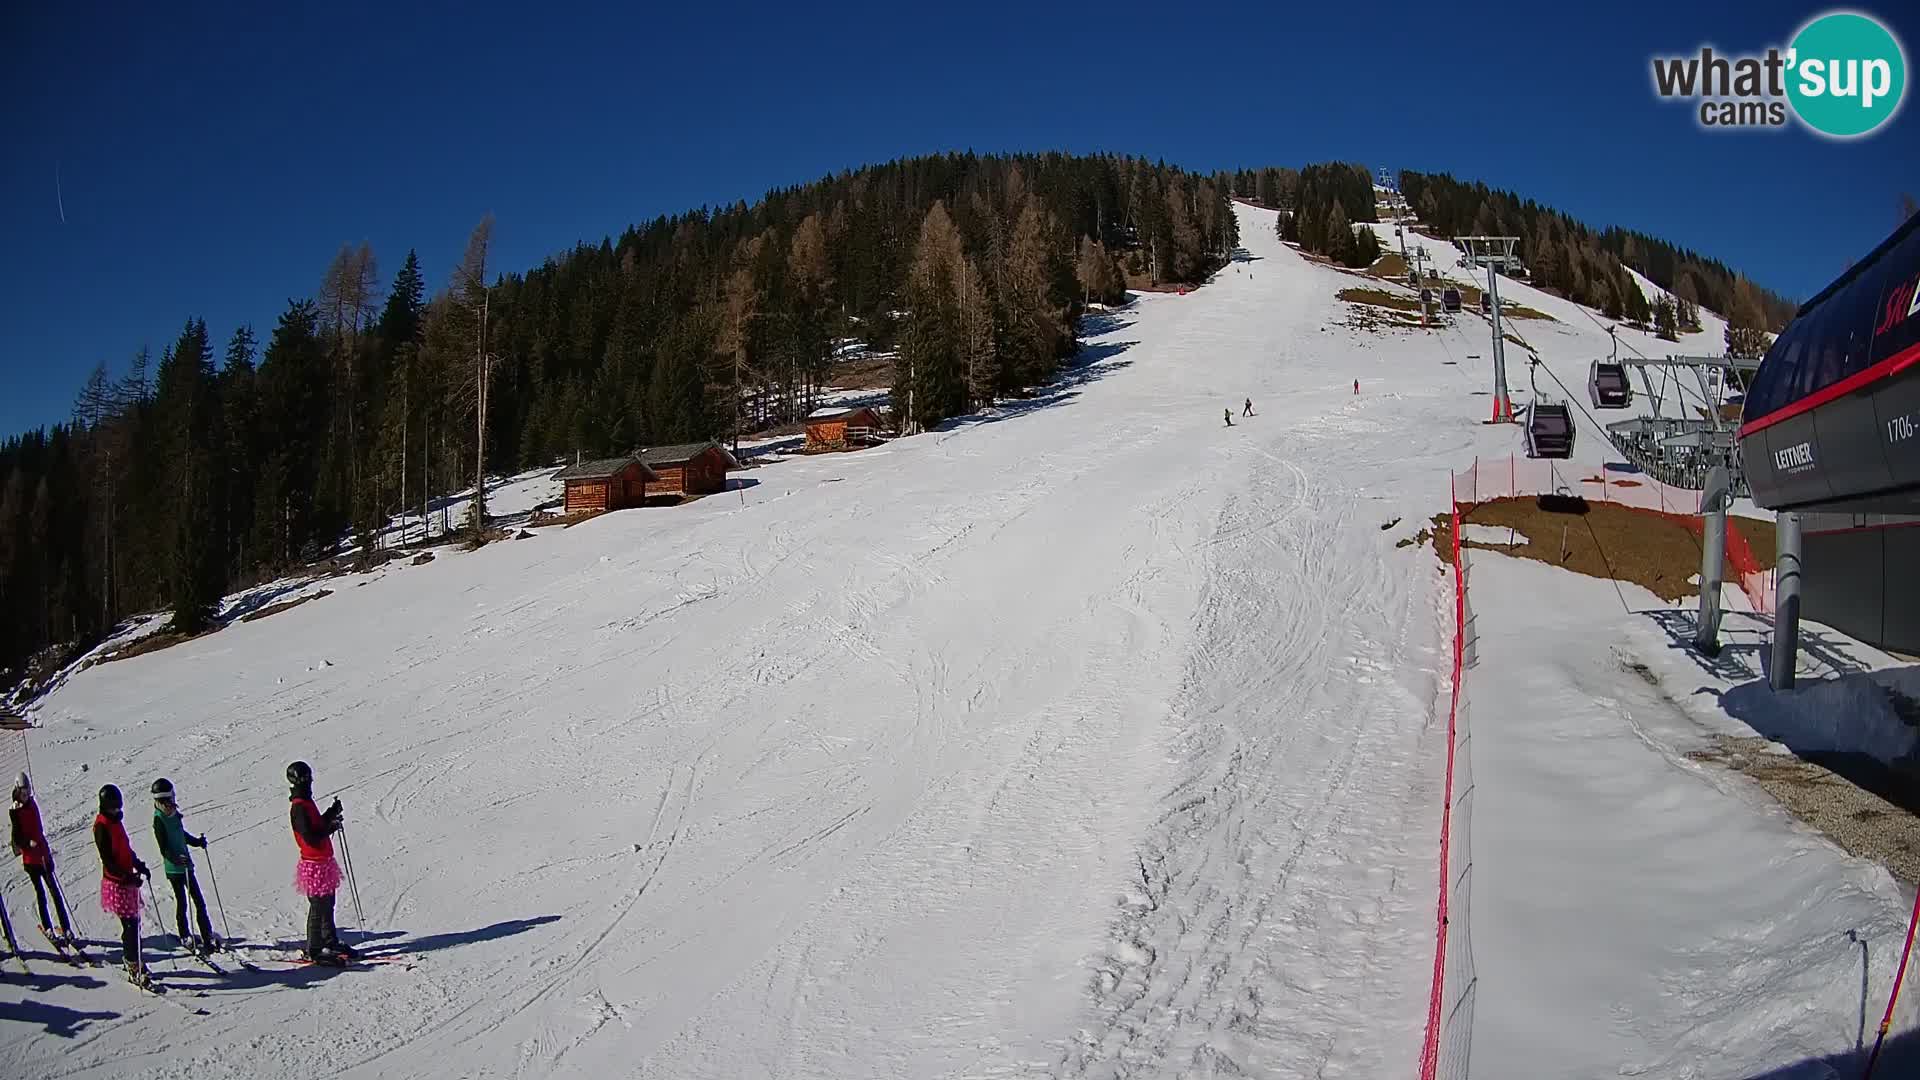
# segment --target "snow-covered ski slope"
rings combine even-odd
[[[645,1077],[1390,1076],[1414,1068],[1430,970],[1451,595],[1429,548],[1394,546],[1447,504],[1448,468],[1513,449],[1514,429],[1486,427],[1485,327],[1471,320],[1438,335],[1349,331],[1333,293],[1351,280],[1280,245],[1270,212],[1239,208],[1247,260],[1189,296],[1150,296],[1088,328],[1086,364],[1042,396],[859,454],[794,459],[742,474],[745,487],[670,510],[630,511],[466,553],[335,580],[332,597],[170,649],[80,672],[39,707],[32,761],[69,894],[92,937],[105,938],[87,829],[100,783],[126,788],[135,848],[155,862],[143,793],[156,775],[175,781],[192,830],[208,832],[228,916],[249,943],[292,942],[303,925],[281,773],[294,757],[314,763],[319,793],[345,801],[369,948],[411,953],[413,968],[213,974],[160,960],[161,979],[207,989],[207,1016],[187,1017],[82,977],[0,986],[0,1075],[31,1077]],[[1570,381],[1606,336],[1584,318],[1566,323]],[[1691,1057],[1662,1075],[1711,1074],[1710,1057]],[[8,875],[12,911],[31,900]]]

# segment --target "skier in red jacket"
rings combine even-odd
[[[55,870],[53,857],[47,844],[39,812],[27,774],[20,773],[12,791],[12,805],[9,810],[12,850],[19,856],[35,890],[41,931],[58,946],[73,942],[68,912]],[[48,908],[49,892],[58,917],[59,935],[54,934]]]
[[[335,895],[343,878],[333,853],[331,835],[341,828],[343,809],[337,797],[323,814],[317,807],[312,796],[312,769],[306,762],[296,760],[285,772],[290,786],[290,820],[299,855],[295,876],[295,889],[308,898],[307,945],[304,954],[311,962],[339,966],[355,954],[340,942],[334,920]]]
[[[94,840],[102,861],[103,872],[100,897],[103,910],[120,921],[124,955],[129,979],[139,985],[147,985],[151,981],[140,954],[139,920],[141,908],[141,881],[150,876],[147,866],[133,853],[122,822],[122,797],[118,787],[108,784],[99,791],[99,808],[93,826]]]

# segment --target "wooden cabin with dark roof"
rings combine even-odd
[[[716,493],[725,489],[727,471],[741,469],[739,461],[729,451],[712,441],[651,448],[641,451],[639,459],[654,475],[649,480],[648,495],[698,495]]]
[[[849,408],[820,408],[808,415],[805,421],[805,449],[810,452],[841,450],[868,445],[878,441],[878,432],[882,422],[879,412],[872,407],[863,405]]]
[[[570,514],[609,511],[642,505],[649,492],[649,483],[659,479],[658,475],[636,455],[580,462],[559,470],[552,478],[565,484],[565,513]]]

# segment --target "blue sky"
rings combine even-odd
[[[160,348],[190,315],[205,318],[218,341],[246,321],[265,335],[288,297],[309,295],[342,242],[371,242],[388,277],[412,246],[438,288],[481,214],[497,215],[495,267],[512,270],[660,213],[731,201],[863,163],[946,149],[1111,151],[1143,154],[1202,169],[1343,159],[1481,178],[1599,223],[1627,224],[1716,256],[1788,295],[1808,296],[1893,228],[1899,191],[1920,191],[1920,111],[1912,104],[1871,139],[1837,144],[1801,133],[1704,133],[1685,106],[1656,103],[1648,74],[1651,54],[1779,45],[1823,5],[1697,3],[1496,5],[1478,22],[1472,6],[1421,4],[1389,18],[1383,6],[1108,4],[1076,11],[1039,5],[892,5],[827,12],[796,5],[601,11],[483,1],[416,11],[408,5],[102,5],[9,5],[0,15],[0,372],[0,434],[59,420],[96,360],[118,372],[142,342]],[[1920,22],[1909,5],[1866,5],[1900,34],[1914,60]]]

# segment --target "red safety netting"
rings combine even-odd
[[[1609,502],[1664,514],[1700,536],[1703,530],[1698,512],[1701,492],[1668,486],[1644,474],[1610,474],[1605,470],[1569,462],[1510,455],[1507,460],[1477,458],[1469,468],[1453,473],[1454,503],[1464,511],[1481,502],[1547,494],[1578,495],[1593,501]],[[1772,613],[1774,600],[1772,565],[1759,556],[1737,529],[1728,529],[1726,557],[1729,581],[1739,585],[1754,611]]]
[[[1472,863],[1470,837],[1471,798],[1473,790],[1468,713],[1463,700],[1463,675],[1471,666],[1473,643],[1468,597],[1469,573],[1460,539],[1461,497],[1455,489],[1450,547],[1453,572],[1453,648],[1449,692],[1446,760],[1439,848],[1439,875],[1434,962],[1419,1070],[1421,1080],[1466,1076],[1471,1040],[1473,1002],[1477,980],[1471,944],[1470,895]]]

